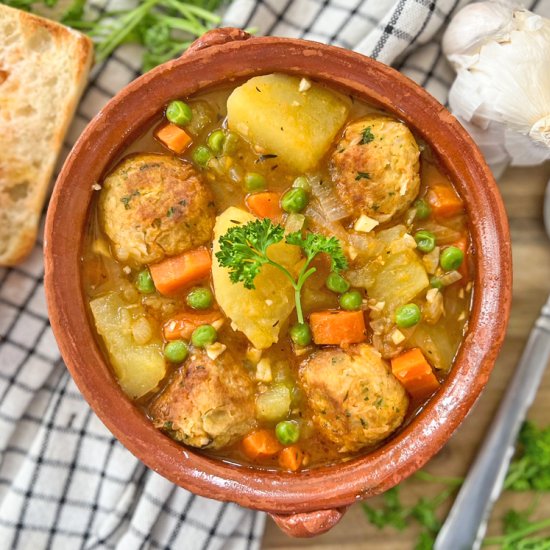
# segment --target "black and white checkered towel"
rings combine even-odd
[[[63,365],[48,322],[43,285],[42,242],[40,238],[30,257],[17,268],[0,269],[0,550],[83,549],[147,549],[151,548],[206,549],[254,549],[259,547],[265,520],[262,514],[195,496],[150,471],[117,442],[90,410]],[[257,28],[257,33],[306,38],[350,48],[395,66],[422,85],[444,103],[453,75],[442,56],[438,39],[441,30],[452,14],[468,0],[234,0],[225,15],[225,25]],[[137,75],[141,53],[135,47],[125,46],[94,71],[66,141],[65,154],[88,122],[115,93]],[[550,0],[530,0],[525,7],[548,14]]]

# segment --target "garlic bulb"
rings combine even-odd
[[[481,2],[468,5],[459,12],[451,22],[443,39],[443,47],[448,59],[458,72],[449,94],[449,103],[452,111],[471,134],[485,155],[497,178],[508,164],[524,166],[538,164],[550,158],[550,20],[521,9],[516,10],[494,2]]]

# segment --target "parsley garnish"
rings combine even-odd
[[[246,289],[254,289],[254,279],[259,273],[263,265],[269,264],[280,270],[291,282],[295,292],[295,299],[298,322],[304,324],[304,319],[301,302],[301,291],[305,282],[312,274],[316,272],[316,268],[310,266],[313,259],[320,253],[326,253],[330,258],[332,271],[340,271],[347,268],[347,262],[338,239],[308,232],[305,237],[298,231],[287,235],[284,242],[300,247],[305,255],[305,262],[296,278],[282,265],[270,259],[267,255],[267,251],[270,246],[284,240],[284,227],[280,225],[275,225],[268,219],[251,221],[244,225],[230,228],[219,240],[220,251],[215,254],[221,266],[229,268],[230,279],[233,283],[242,282]]]
[[[166,216],[168,217],[172,217],[172,215],[173,215],[175,211],[174,207],[170,207],[167,211],[167,212]]]
[[[362,132],[362,140],[361,138],[360,144],[367,144],[371,142],[375,139],[375,137],[372,133],[371,128],[371,126],[367,126]]]
[[[355,179],[357,181],[361,179],[370,179],[370,174],[366,172],[357,172]]]

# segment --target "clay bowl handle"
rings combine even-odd
[[[241,29],[230,27],[224,27],[211,30],[207,32],[199,38],[194,41],[190,46],[182,55],[186,55],[188,53],[192,53],[209,47],[223,44],[234,41],[240,41],[249,39],[251,35]]]
[[[307,538],[322,534],[328,531],[340,521],[347,510],[347,507],[339,508],[300,513],[287,515],[279,514],[270,514],[272,518],[281,530],[286,534],[293,537],[302,538]]]

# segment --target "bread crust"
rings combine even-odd
[[[0,237],[0,265],[9,266],[21,262],[32,249],[37,235],[41,213],[58,156],[78,102],[87,82],[87,76],[93,60],[93,43],[89,38],[55,22],[0,4],[0,129]]]

